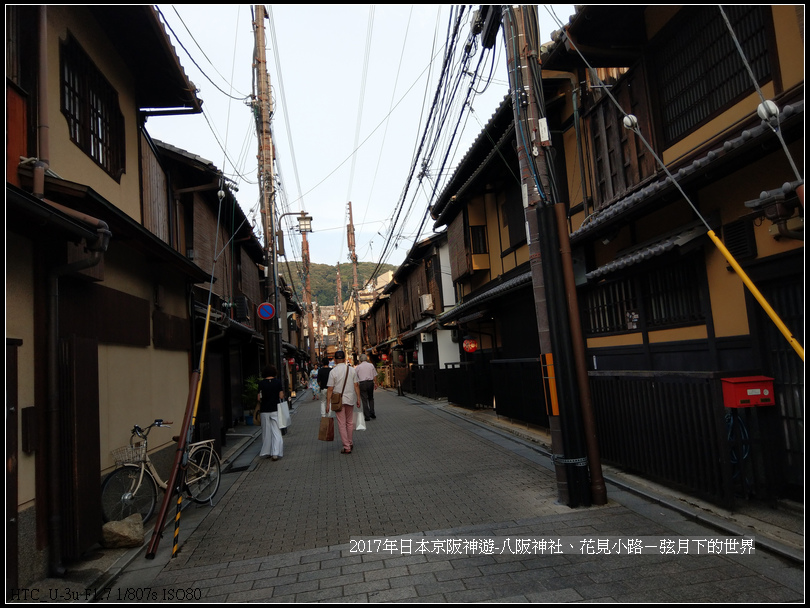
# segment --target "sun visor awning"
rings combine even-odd
[[[438,317],[439,323],[444,324],[456,320],[465,313],[471,313],[476,311],[475,307],[485,303],[531,284],[532,279],[531,272],[527,272],[494,287],[488,291],[458,305]]]
[[[589,281],[601,278],[612,273],[623,270],[684,246],[707,234],[707,228],[702,223],[688,228],[683,228],[676,232],[660,238],[653,242],[648,242],[620,252],[617,258],[611,262],[600,267],[593,271],[586,273],[586,277]]]
[[[403,334],[399,338],[400,340],[404,340],[412,338],[422,333],[432,332],[437,326],[438,324],[435,320],[423,326],[415,328],[415,329]]]

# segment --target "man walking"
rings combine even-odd
[[[342,408],[336,412],[337,424],[343,444],[342,454],[351,454],[353,447],[353,438],[354,424],[353,407],[361,408],[358,398],[359,388],[355,370],[346,363],[345,351],[337,351],[334,356],[336,365],[329,374],[326,405],[327,411],[331,408],[331,400],[333,392],[339,392],[342,396]]]
[[[368,361],[367,355],[361,354],[359,358],[360,362],[356,369],[357,376],[359,381],[359,388],[365,420],[376,419],[374,404],[374,392],[376,381],[376,369],[374,365]]]

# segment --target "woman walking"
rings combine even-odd
[[[262,378],[258,385],[257,408],[260,414],[262,431],[262,446],[260,454],[262,458],[270,457],[274,462],[283,456],[283,440],[278,418],[278,403],[284,399],[284,392],[281,380],[277,378],[277,370],[273,365],[267,365],[262,372]]]
[[[359,383],[354,369],[347,364],[344,351],[337,351],[334,356],[336,365],[330,372],[327,384],[326,413],[331,409],[331,399],[333,393],[342,393],[342,408],[336,412],[337,423],[343,444],[342,454],[351,454],[353,447],[353,438],[354,424],[353,407],[362,407],[358,399],[359,391]]]

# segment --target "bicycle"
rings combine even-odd
[[[133,427],[129,445],[111,451],[118,467],[105,478],[101,487],[102,514],[105,522],[121,520],[136,513],[140,513],[144,523],[153,515],[157,501],[158,486],[165,492],[168,486],[155,468],[148,455],[148,435],[153,427],[170,428],[171,423],[158,419],[144,429],[137,425]],[[202,504],[211,502],[220,485],[221,462],[213,447],[214,439],[190,443],[187,462],[182,479],[182,489],[193,501]]]

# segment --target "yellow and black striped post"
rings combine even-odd
[[[178,549],[179,531],[179,526],[181,514],[182,500],[182,493],[178,491],[177,506],[173,541],[172,558],[175,558]]]

